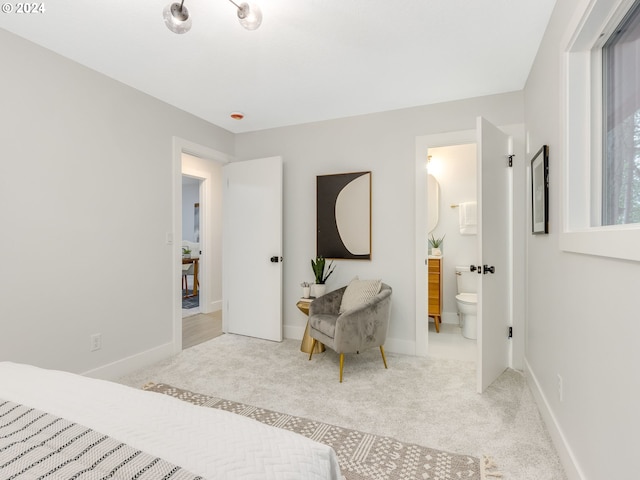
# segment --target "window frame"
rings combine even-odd
[[[589,0],[584,2],[576,17],[567,30],[567,36],[563,42],[563,95],[565,136],[563,150],[562,215],[559,245],[564,251],[622,259],[640,261],[640,224],[601,226],[603,137],[602,102],[603,98],[602,61],[601,49],[613,29],[618,26],[636,0]]]

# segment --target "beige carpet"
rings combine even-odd
[[[387,352],[388,370],[384,369],[378,349],[370,349],[358,355],[346,355],[343,384],[338,381],[338,355],[329,350],[308,360],[308,355],[300,351],[300,341],[288,340],[279,343],[226,334],[183,351],[177,355],[120,379],[121,383],[140,388],[149,381],[160,382],[191,391],[364,432],[396,439],[404,442],[475,457],[492,456],[506,480],[562,480],[566,478],[524,377],[518,372],[508,370],[481,396],[475,392],[475,364],[469,362],[399,355]]]
[[[248,405],[188,391],[163,384],[150,383],[144,386],[145,390],[161,393],[201,406],[220,409],[248,417],[266,424],[294,432],[333,448],[337,455],[342,473],[346,480],[392,480],[423,479],[444,480],[455,479],[480,480],[487,478],[482,472],[487,471],[489,475],[497,475],[496,471],[488,468],[486,460],[481,464],[480,459],[466,455],[460,455],[401,442],[395,439],[366,433]]]

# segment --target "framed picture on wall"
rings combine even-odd
[[[371,259],[371,172],[360,172],[317,176],[317,256],[336,259],[360,259],[367,260]]]
[[[200,241],[200,215],[199,210],[200,204],[195,202],[194,207],[194,241],[197,243],[201,242]]]
[[[531,161],[531,176],[532,198],[532,234],[547,234],[549,231],[548,222],[549,204],[548,206],[549,196],[548,167],[549,155],[549,146],[543,145],[541,149],[535,154]]]

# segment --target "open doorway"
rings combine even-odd
[[[182,282],[181,286],[182,302],[182,317],[184,318],[201,313],[200,304],[200,293],[203,284],[199,266],[199,260],[203,253],[200,242],[200,191],[203,180],[199,178],[183,175],[182,180],[182,235],[181,239],[182,261]]]
[[[477,198],[476,143],[463,144],[429,148],[426,163],[426,173],[429,182],[427,220],[429,238],[439,244],[437,251],[430,246],[428,254],[428,304],[429,323],[428,348],[430,356],[476,362],[477,355],[477,335],[475,317],[472,313],[474,297],[477,293],[477,275],[469,271],[469,265],[475,263],[477,251]],[[457,299],[461,293],[465,294],[464,313],[460,312]]]
[[[484,391],[487,385],[508,366],[520,368],[523,351],[522,336],[524,332],[522,262],[524,245],[522,228],[525,215],[524,189],[520,190],[524,181],[524,162],[512,162],[513,158],[522,158],[524,131],[523,125],[514,125],[498,128],[478,116],[477,129],[416,137],[416,348],[416,355],[431,354],[431,337],[439,334],[430,332],[427,295],[428,289],[428,231],[427,212],[429,186],[426,169],[427,157],[441,148],[443,153],[458,146],[475,144],[477,153],[476,173],[477,219],[477,254],[468,264],[463,257],[453,262],[473,267],[479,281],[477,297],[477,352],[478,392]],[[459,208],[460,202],[473,201],[465,198],[459,201],[455,199],[442,201],[439,210],[440,216]],[[451,292],[442,294],[450,300],[456,289],[454,280],[448,283]],[[455,275],[455,265],[450,265],[444,269]],[[447,256],[447,238],[443,246],[443,258]],[[507,338],[510,331],[517,332],[520,337]],[[452,217],[459,221],[459,209]]]
[[[221,333],[222,311],[222,166],[230,161],[230,157],[220,152],[174,137],[173,176],[173,219],[174,271],[173,275],[174,309],[173,347],[175,352],[204,341],[211,332],[203,334],[202,327],[212,331],[210,323],[205,317],[212,316],[217,317],[217,334]],[[183,299],[184,295],[183,280],[183,245],[186,241],[191,244],[191,255],[198,255],[198,267],[197,284],[194,275],[187,276],[187,292],[191,293],[197,285],[197,303],[198,313],[185,318],[191,319],[187,325],[183,325]],[[185,191],[187,199],[183,200],[183,190],[193,190],[190,195]],[[183,177],[189,178],[183,187]],[[198,203],[197,214],[195,207]]]

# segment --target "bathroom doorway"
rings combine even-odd
[[[495,258],[496,252],[486,255],[479,250],[498,245],[501,250],[498,256],[505,256],[504,265],[497,269],[501,275],[481,275],[478,298],[480,314],[484,310],[491,311],[484,324],[478,314],[478,328],[485,338],[479,338],[477,351],[478,381],[478,391],[482,391],[495,372],[508,366],[521,369],[524,349],[524,231],[526,179],[524,155],[524,125],[511,125],[498,129],[482,118],[478,118],[478,129],[416,137],[416,269],[415,273],[416,293],[416,355],[431,355],[430,337],[439,333],[430,333],[427,311],[427,260],[428,256],[427,231],[427,218],[428,190],[426,164],[431,149],[476,144],[483,145],[481,155],[491,162],[483,162],[484,177],[478,183],[478,191],[487,184],[495,183],[485,190],[489,202],[500,196],[501,203],[490,205],[500,211],[499,216],[486,211],[487,218],[491,218],[491,228],[486,229],[487,238],[493,238],[493,231],[502,231],[505,238],[499,242],[495,240],[479,245],[478,252],[471,261],[471,265],[482,264],[482,258]],[[455,201],[439,203],[439,216],[451,214]],[[443,307],[445,325],[457,316],[457,309]],[[508,147],[513,149],[519,163],[515,161],[512,169],[507,167]],[[449,292],[443,289],[443,298],[455,298],[455,282],[449,279]],[[482,283],[488,284],[486,290],[491,293],[483,305]],[[509,341],[507,324],[513,325],[514,337]],[[478,228],[482,227],[481,208],[478,204]],[[443,258],[447,257],[447,237],[443,244]],[[500,173],[486,171],[490,167],[498,166]],[[500,294],[496,293],[495,286],[498,282],[502,289]],[[455,265],[449,265],[450,274],[455,275]],[[495,305],[500,305],[500,316],[496,317]],[[500,187],[494,182],[496,175],[503,179],[499,183]],[[497,135],[498,140],[489,140],[491,135]],[[500,195],[490,193],[501,189]],[[437,172],[437,162],[432,166]],[[508,141],[507,133],[514,140]],[[452,217],[457,218],[457,211]]]
[[[433,255],[433,249],[429,253],[429,264],[436,264],[438,271],[429,275],[432,280],[428,286],[432,291],[428,298],[431,303],[439,303],[429,309],[429,313],[436,311],[440,313],[439,326],[436,330],[436,320],[433,316],[429,317],[428,350],[430,356],[463,360],[476,362],[477,353],[477,340],[463,336],[462,321],[457,311],[456,299],[457,287],[456,266],[468,266],[474,263],[477,255],[477,239],[476,230],[473,218],[464,218],[465,225],[461,224],[462,213],[460,210],[463,205],[475,205],[477,201],[476,143],[470,143],[429,148],[425,168],[430,178],[427,207],[428,238],[443,239],[440,248],[441,255]],[[477,293],[477,289],[469,289],[469,293]],[[475,276],[469,275],[472,284]]]

